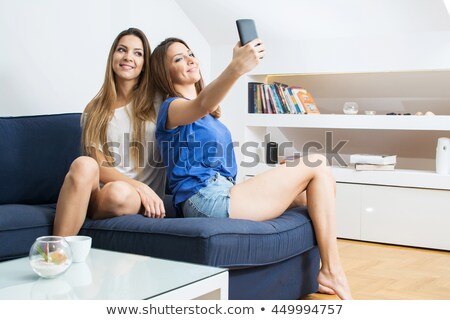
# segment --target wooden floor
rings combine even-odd
[[[376,300],[444,300],[450,300],[450,252],[369,243],[365,242],[345,240],[339,239],[338,243],[341,259],[352,291],[353,299]],[[302,298],[304,299],[321,300],[337,299],[336,295],[312,294]]]

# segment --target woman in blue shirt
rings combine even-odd
[[[153,87],[162,94],[164,102],[161,106],[157,121],[156,136],[163,160],[167,166],[169,187],[174,194],[175,205],[182,209],[185,217],[218,217],[262,221],[278,217],[289,207],[305,204],[308,198],[308,211],[313,223],[321,257],[322,265],[318,275],[319,291],[326,293],[335,293],[342,299],[351,299],[351,292],[339,258],[336,239],[335,204],[335,181],[323,155],[309,155],[302,159],[294,166],[281,165],[242,183],[235,184],[237,168],[230,132],[218,119],[221,113],[219,104],[240,77],[254,68],[266,54],[262,40],[256,39],[244,46],[237,44],[233,50],[233,59],[220,76],[204,88],[198,61],[186,43],[180,39],[168,38],[153,51],[151,58],[151,70]]]

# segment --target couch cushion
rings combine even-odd
[[[137,215],[103,220],[86,220],[80,233],[93,236],[93,246],[98,248],[139,254],[170,259],[174,259],[196,263],[230,268],[265,265],[284,260],[304,252],[314,247],[316,243],[312,225],[306,209],[296,208],[287,211],[279,218],[263,222],[243,220],[212,218],[189,218],[156,220]]]
[[[8,205],[0,205],[0,244],[8,243],[5,247],[0,245],[0,261],[27,255],[32,244],[37,237],[52,234],[54,217],[55,215],[56,204],[40,205],[29,205],[12,204]],[[173,205],[172,196],[167,194],[163,199],[166,211],[166,218],[174,218],[178,215]]]
[[[0,261],[27,255],[31,246],[37,237],[51,234],[53,226],[54,215],[55,209],[55,205],[0,205]]]
[[[2,153],[0,160],[0,204],[38,204],[55,203],[66,174],[73,160],[80,155],[80,139],[81,135],[80,122],[80,114],[61,114],[53,115],[14,117],[0,117],[0,149]]]

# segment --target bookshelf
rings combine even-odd
[[[310,92],[322,114],[267,114],[245,113],[243,117],[245,124],[244,141],[265,142],[269,133],[270,140],[280,143],[291,141],[296,151],[301,151],[301,146],[310,141],[317,141],[324,144],[324,132],[332,132],[336,140],[348,140],[343,158],[353,153],[396,154],[398,158],[397,170],[391,171],[356,171],[350,167],[332,167],[337,183],[337,212],[338,236],[344,238],[450,250],[450,236],[442,225],[450,225],[450,216],[447,212],[450,204],[450,176],[435,174],[434,167],[437,138],[443,136],[450,137],[450,91],[446,87],[450,80],[450,70],[420,70],[391,72],[296,74],[261,74],[248,76],[248,82],[284,83],[290,86],[303,86]],[[260,163],[250,168],[242,168],[240,177],[245,178],[269,169],[274,166]],[[341,108],[346,101],[358,102],[360,111],[358,115],[344,115]],[[414,115],[418,111],[431,111],[436,115],[424,116]],[[377,115],[365,115],[363,110],[375,110]],[[390,112],[412,115],[385,115]],[[248,101],[247,91],[241,101]]]
[[[319,128],[342,129],[362,129],[366,130],[370,129],[377,130],[408,130],[443,131],[450,130],[450,115],[426,116],[417,116],[413,115],[409,116],[371,115],[352,115],[330,114],[294,115],[296,114],[246,114],[245,122],[248,127],[269,127],[274,126],[284,128]]]

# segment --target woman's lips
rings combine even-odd
[[[119,66],[123,69],[127,70],[131,70],[135,68],[134,67],[130,65],[124,64],[120,64]]]

